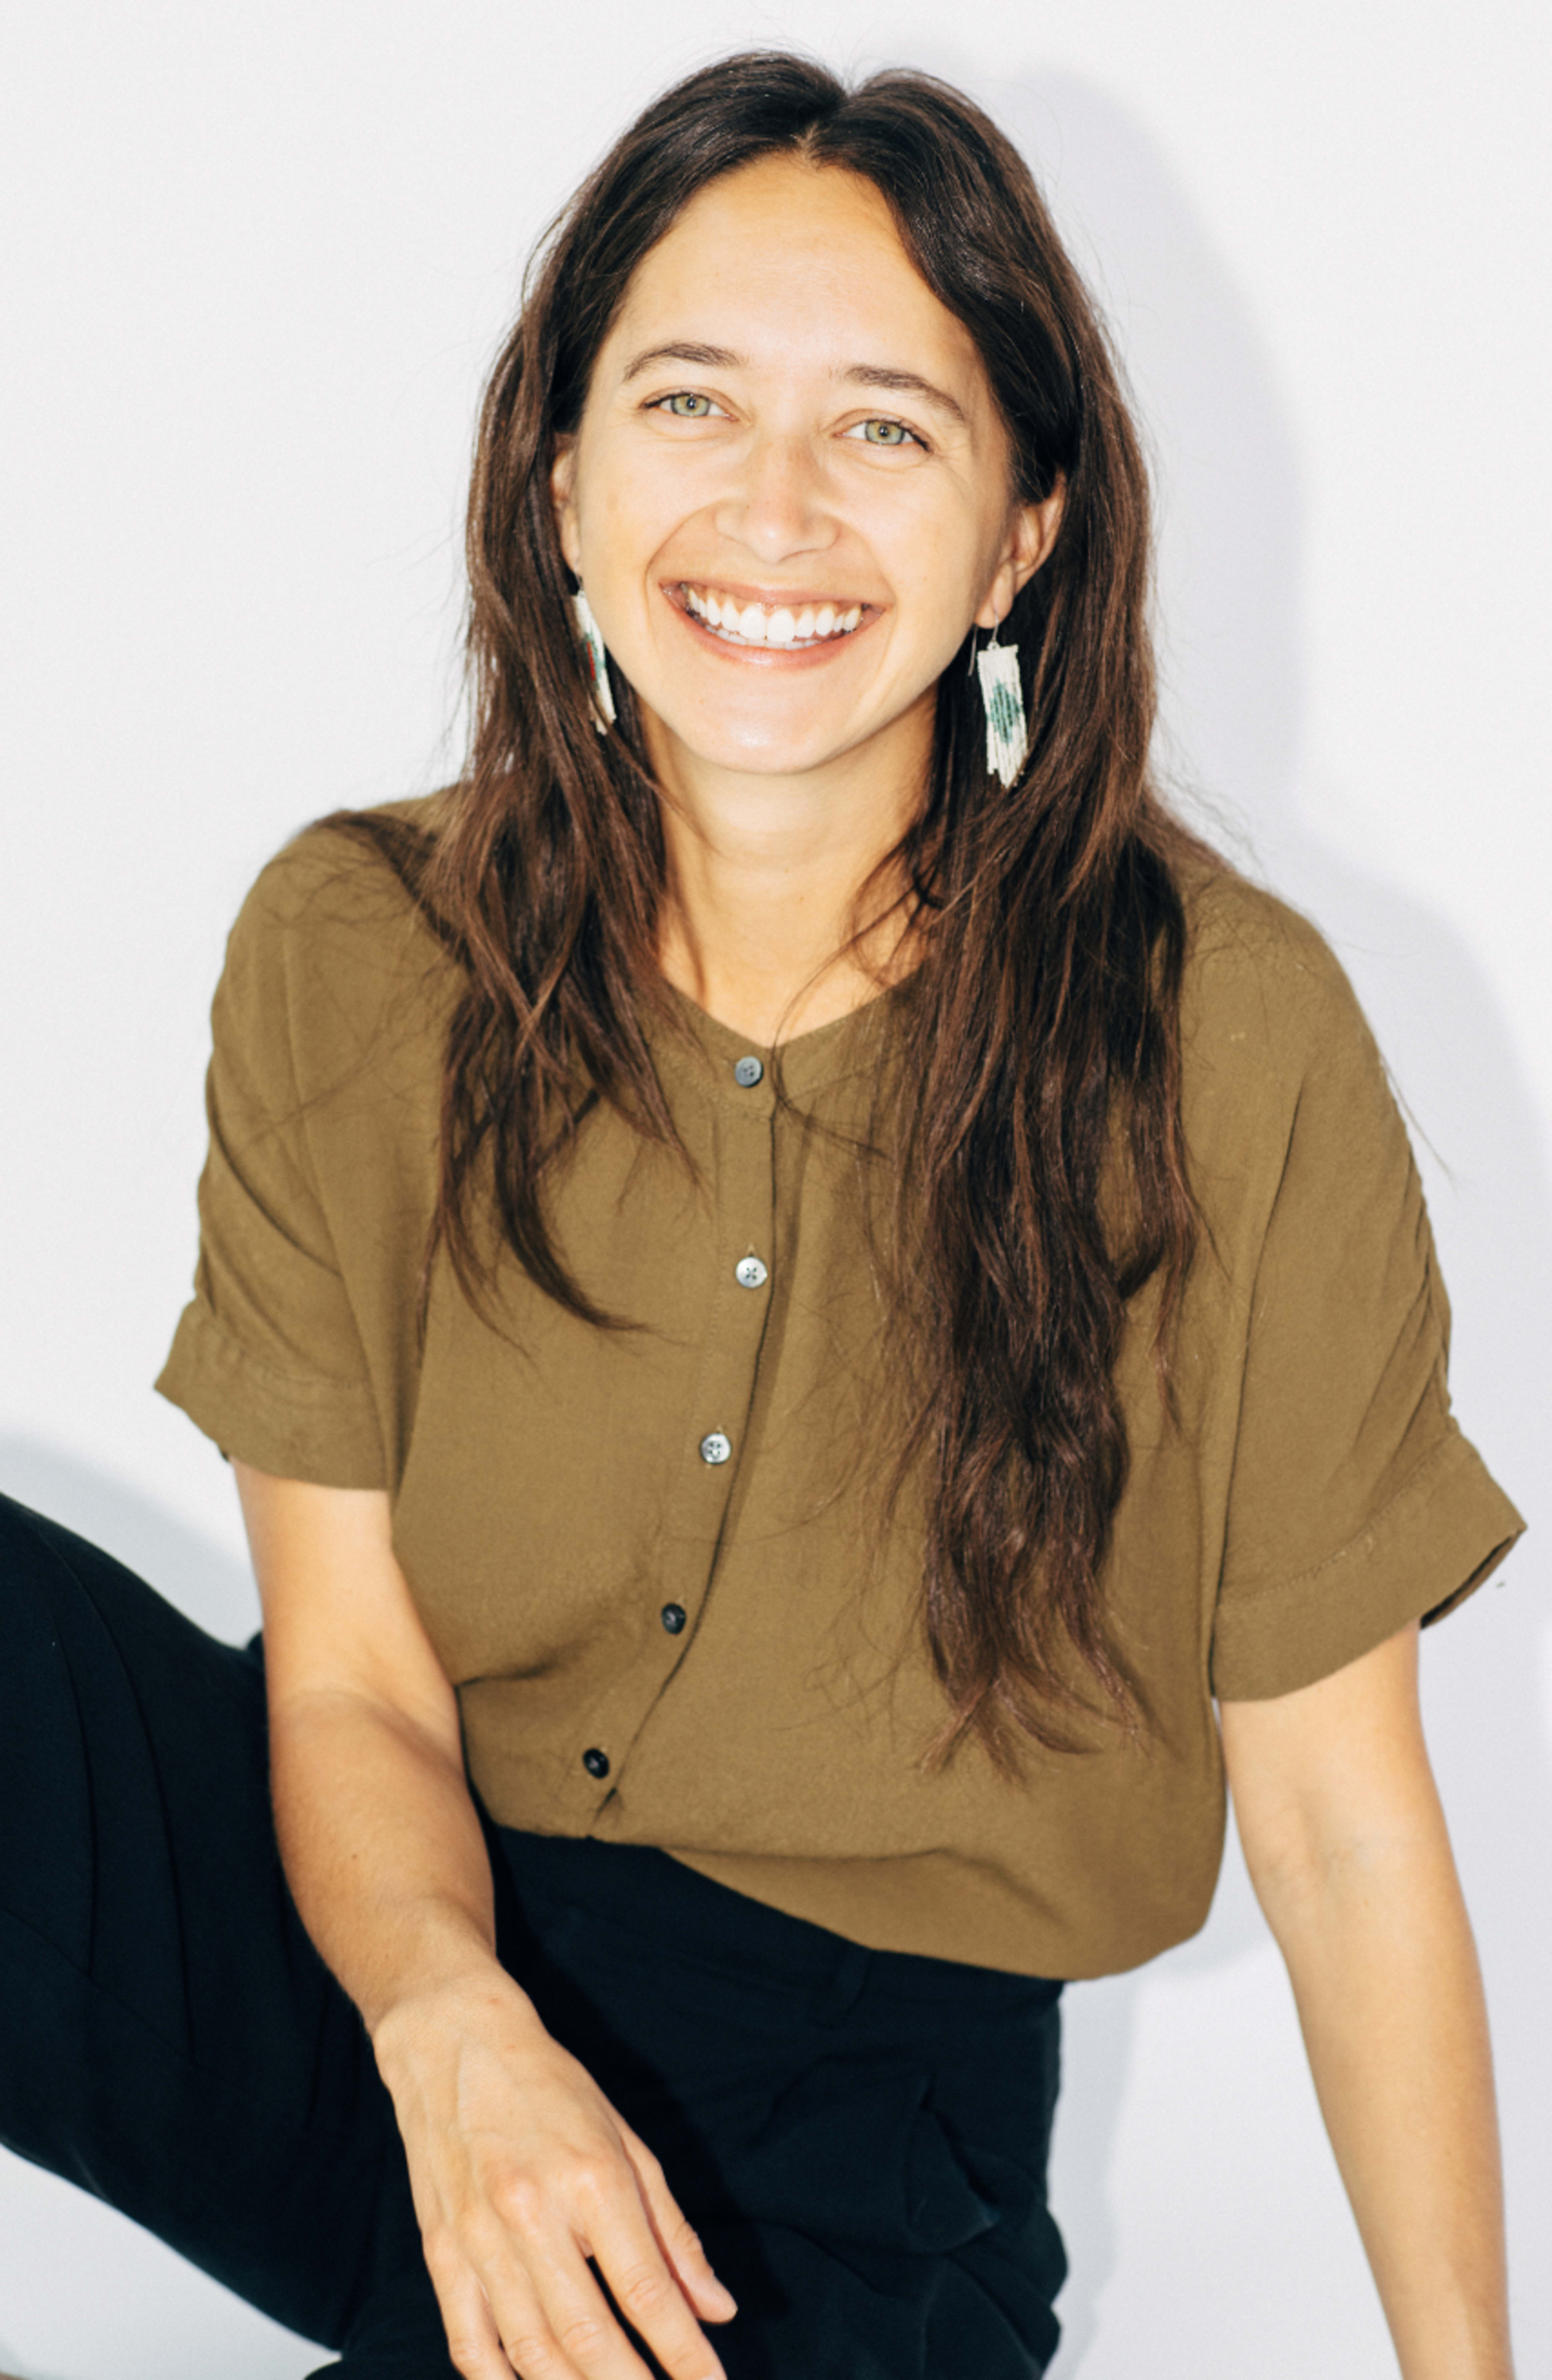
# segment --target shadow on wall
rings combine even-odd
[[[926,62],[979,95],[1028,156],[1125,355],[1160,484],[1161,762],[1183,806],[1239,864],[1314,917],[1339,953],[1372,1019],[1411,1118],[1457,1317],[1453,1390],[1466,1428],[1524,1511],[1539,1473],[1541,1388],[1531,1365],[1552,1327],[1552,1207],[1537,1110],[1506,1021],[1469,946],[1399,885],[1361,871],[1301,821],[1311,783],[1303,752],[1301,466],[1269,357],[1235,279],[1146,129],[1099,87],[1061,73],[994,84],[952,57]],[[1509,1565],[1509,1592],[1490,1588],[1424,1645],[1428,1732],[1486,1969],[1502,2089],[1520,2353],[1552,2350],[1552,2303],[1532,2240],[1552,2118],[1542,1991],[1552,1959],[1552,1897],[1543,1862],[1521,1859],[1552,1830],[1552,1777],[1538,1685],[1547,1623],[1531,1585],[1543,1562],[1534,1539]],[[1058,2215],[1069,2228],[1079,2265],[1064,2298],[1061,2372],[1082,2370],[1118,2245],[1109,2186],[1143,1992],[1163,1970],[1177,1977],[1222,1967],[1266,1941],[1240,1863],[1231,1857],[1206,1931],[1150,1971],[1069,1994],[1069,2073],[1058,2130]]]
[[[56,1521],[116,1558],[214,1636],[229,1642],[244,1642],[260,1625],[256,1590],[247,1567],[127,1484],[100,1474],[57,1448],[17,1435],[0,1436],[0,1491]]]

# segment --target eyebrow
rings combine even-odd
[[[963,427],[970,427],[963,409],[951,395],[914,372],[880,366],[856,364],[837,376],[852,384],[916,395],[949,417]]]
[[[891,367],[857,363],[837,370],[833,378],[845,383],[918,396],[963,427],[970,426],[964,410],[953,396],[918,373]],[[626,384],[657,363],[673,361],[723,370],[745,368],[747,359],[726,348],[689,341],[662,344],[642,351],[629,362],[622,377]]]

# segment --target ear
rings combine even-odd
[[[558,538],[564,557],[575,575],[580,577],[580,541],[575,497],[576,438],[572,433],[556,437],[551,472],[551,489]]]
[[[985,599],[975,615],[976,625],[991,630],[1006,618],[1018,593],[1049,556],[1057,537],[1065,501],[1065,480],[1058,478],[1050,494],[1040,502],[1017,507],[1010,519],[1001,555]]]

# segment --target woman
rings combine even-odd
[[[1046,2367],[1064,2261],[1044,2194],[1061,1982],[1135,1965],[1201,1925],[1217,1871],[1227,1770],[1253,1878],[1291,1973],[1322,2102],[1408,2380],[1509,2374],[1491,2079],[1475,1961],[1417,1721],[1415,1636],[1492,1570],[1521,1525],[1448,1415],[1444,1304],[1407,1143],[1351,993],[1315,935],[1172,824],[1150,792],[1145,486],[1106,343],[1018,156],[961,96],[910,75],[844,88],[799,59],[752,55],[691,76],[626,133],[556,229],[487,395],[470,515],[476,730],[467,775],[443,796],[312,829],[266,869],[237,924],[217,1002],[200,1277],[161,1384],[233,1459],[264,1604],[263,1658],[213,1645],[99,1554],[11,1508],[8,1750],[26,1824],[7,1850],[8,2141],[107,2195],[366,2379],[1008,2374]]]

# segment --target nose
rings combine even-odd
[[[771,432],[754,438],[740,455],[737,475],[715,509],[717,533],[740,545],[762,562],[773,564],[799,554],[822,551],[833,541],[837,527],[826,504],[824,470],[807,438]]]

